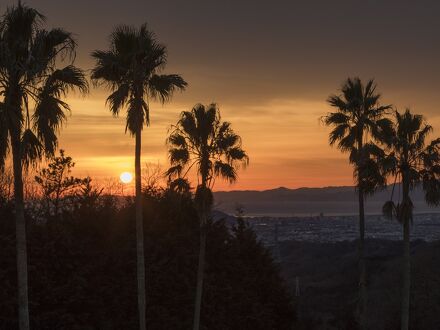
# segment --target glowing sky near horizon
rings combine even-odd
[[[239,173],[239,180],[234,186],[217,180],[216,190],[247,189],[268,189],[280,186],[288,187],[342,185],[352,185],[352,173],[345,156],[327,144],[328,129],[320,124],[318,118],[330,110],[325,101],[329,94],[336,93],[345,77],[358,75],[363,79],[375,78],[384,103],[391,103],[401,109],[408,106],[415,112],[424,114],[435,129],[435,134],[440,135],[440,43],[438,37],[440,3],[433,1],[418,3],[407,1],[312,1],[301,3],[290,1],[178,1],[144,2],[131,0],[121,1],[85,1],[27,0],[27,4],[36,8],[48,17],[48,26],[61,26],[74,33],[78,41],[76,65],[88,70],[94,65],[89,55],[93,49],[106,49],[108,34],[117,23],[140,24],[147,21],[160,41],[168,46],[169,63],[165,72],[181,74],[190,85],[185,93],[177,93],[171,102],[164,105],[151,103],[151,126],[143,130],[142,161],[167,166],[165,140],[169,126],[176,122],[181,111],[190,109],[196,103],[218,102],[224,120],[231,121],[233,129],[243,137],[243,145],[251,158],[249,168]],[[113,118],[104,104],[108,91],[95,87],[88,96],[70,95],[67,100],[72,108],[72,113],[60,136],[60,145],[76,162],[75,174],[99,178],[118,177],[121,172],[133,172],[134,140],[124,132],[125,124],[124,111],[119,118]],[[15,1],[7,0],[0,3],[0,12]]]

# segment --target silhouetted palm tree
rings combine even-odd
[[[421,184],[424,191],[426,202],[431,205],[439,205],[440,201],[440,139],[433,140],[428,145],[426,141],[427,135],[432,131],[432,127],[426,123],[421,115],[414,115],[407,109],[403,114],[395,111],[395,127],[389,137],[389,153],[384,162],[386,170],[395,177],[395,181],[401,181],[402,193],[402,199],[395,203],[392,195],[390,201],[386,202],[383,208],[384,214],[389,217],[395,217],[403,226],[404,251],[402,296],[401,301],[401,330],[407,330],[409,325],[410,289],[410,275],[411,271],[410,256],[410,224],[413,218],[413,204],[410,197],[410,193],[416,186]]]
[[[141,152],[141,134],[144,124],[149,125],[150,99],[159,100],[163,103],[171,98],[175,89],[184,90],[187,85],[180,75],[172,74],[168,75],[160,74],[167,62],[167,54],[166,47],[157,42],[155,35],[143,24],[137,29],[131,26],[123,25],[116,27],[110,37],[109,51],[94,51],[91,56],[97,61],[92,72],[92,79],[96,82],[106,85],[112,92],[107,98],[107,102],[113,115],[117,116],[122,108],[127,108],[127,114],[126,131],[135,136],[135,172],[136,212],[137,256],[138,300],[140,330],[146,329],[145,318],[146,299],[145,294],[145,276],[143,230],[141,184],[141,168],[140,164]]]
[[[0,23],[0,93],[3,97],[0,107],[0,167],[3,167],[10,147],[12,151],[16,226],[19,321],[19,329],[29,329],[27,276],[26,226],[24,217],[23,176],[23,168],[33,164],[44,156],[53,156],[57,146],[57,131],[66,119],[65,110],[69,110],[69,105],[61,99],[72,89],[76,88],[85,93],[88,87],[82,71],[72,65],[76,44],[70,33],[58,28],[50,30],[43,29],[44,16],[37,11],[18,2],[16,6],[7,9]],[[58,70],[56,64],[67,58],[70,64]]]
[[[382,140],[384,132],[390,131],[391,122],[383,116],[391,109],[390,105],[380,106],[380,94],[376,93],[376,85],[373,80],[369,80],[365,86],[359,78],[348,78],[341,88],[342,95],[331,95],[327,102],[338,111],[330,112],[322,118],[325,125],[334,127],[329,136],[330,145],[336,144],[339,149],[350,154],[349,161],[354,167],[354,175],[358,192],[359,206],[359,228],[360,232],[359,247],[359,268],[360,272],[358,314],[361,327],[365,328],[366,286],[366,272],[364,256],[364,245],[365,225],[364,204],[365,194],[374,191],[381,181],[381,175],[376,172],[377,167],[370,154],[381,150],[372,142]],[[373,178],[377,178],[379,182],[374,182]]]
[[[205,261],[206,239],[206,226],[213,202],[212,190],[216,178],[220,177],[232,183],[237,180],[238,163],[248,164],[248,156],[241,146],[241,138],[230,128],[230,123],[221,121],[220,113],[216,104],[211,104],[206,107],[198,103],[191,111],[182,112],[180,119],[174,127],[168,139],[170,161],[172,166],[167,173],[170,177],[177,177],[180,182],[191,168],[195,168],[199,180],[195,196],[195,202],[200,221],[200,244],[194,317],[194,330],[198,330],[200,326],[200,316],[202,297]]]

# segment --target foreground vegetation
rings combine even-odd
[[[30,326],[34,329],[138,329],[136,273],[135,207],[132,199],[121,201],[113,196],[98,196],[99,190],[88,189],[89,185],[85,184],[70,192],[68,199],[63,199],[57,215],[46,217],[47,221],[41,222],[31,216],[37,211],[27,209],[26,220],[28,226]],[[238,221],[233,228],[229,228],[221,221],[208,221],[206,230],[207,238],[203,302],[202,325],[209,329],[292,329],[295,315],[289,294],[269,253],[256,239],[254,234],[243,221]],[[200,228],[197,214],[190,197],[169,191],[158,191],[151,189],[143,194],[143,206],[146,266],[147,277],[146,322],[148,329],[187,329],[192,327],[199,247]],[[0,272],[0,329],[18,329],[16,303],[17,299],[13,205],[11,201],[1,200],[0,206],[0,258],[2,265]]]
[[[356,251],[357,241],[350,241],[331,243],[316,243],[300,241],[290,241],[280,243],[281,265],[282,271],[290,287],[294,288],[299,277],[300,296],[295,298],[297,321],[296,329],[330,329],[349,330],[358,329],[356,322],[357,286],[357,255]],[[401,271],[401,258],[402,242],[385,240],[365,239],[365,262],[367,271],[368,299],[366,305],[367,320],[365,325],[367,329],[380,329],[395,330],[400,329]],[[415,330],[440,329],[440,305],[436,302],[440,301],[440,283],[438,276],[440,269],[440,241],[428,243],[418,240],[411,243],[412,280],[409,328]]]

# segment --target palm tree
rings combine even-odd
[[[395,127],[389,137],[388,154],[384,163],[387,170],[395,179],[401,181],[402,193],[402,199],[394,203],[392,193],[391,200],[384,204],[383,211],[387,217],[395,218],[403,225],[403,280],[401,304],[401,330],[407,330],[409,326],[410,284],[411,265],[410,260],[410,225],[413,219],[413,204],[410,197],[411,191],[417,186],[421,184],[424,192],[426,202],[430,205],[439,205],[440,201],[440,139],[433,140],[428,145],[426,141],[427,135],[432,131],[432,127],[426,123],[421,115],[412,114],[409,109],[402,114],[395,111]],[[393,192],[395,188],[396,183],[393,184]]]
[[[144,250],[141,185],[141,134],[144,124],[149,125],[150,99],[159,100],[163,103],[171,98],[175,89],[184,90],[187,85],[180,75],[172,74],[168,75],[160,74],[167,62],[167,54],[166,47],[157,42],[155,35],[143,24],[137,29],[131,26],[123,25],[116,27],[110,37],[109,51],[94,51],[91,56],[97,61],[92,71],[92,78],[95,82],[106,85],[112,92],[106,100],[113,115],[117,116],[122,108],[127,108],[126,130],[135,137],[135,172],[137,256],[138,305],[140,330],[144,330],[146,326],[145,314],[146,309]]]
[[[23,180],[23,168],[34,164],[44,156],[53,156],[57,146],[57,138],[56,133],[66,119],[65,111],[70,110],[69,105],[61,99],[71,90],[77,88],[82,92],[86,92],[88,88],[83,72],[72,65],[76,44],[70,33],[59,28],[48,30],[42,28],[45,17],[36,10],[20,3],[7,9],[0,22],[0,95],[4,98],[0,103],[0,167],[4,166],[6,158],[11,148],[13,166],[16,231],[19,319],[19,329],[29,329],[27,273],[26,228],[24,213]],[[58,70],[56,64],[68,59],[69,64]]]
[[[192,110],[182,112],[179,121],[172,127],[172,131],[167,141],[169,148],[169,154],[171,166],[167,173],[171,177],[177,177],[178,182],[182,180],[193,167],[197,172],[198,184],[194,199],[200,222],[200,241],[195,305],[193,329],[198,330],[200,326],[200,316],[202,297],[205,261],[207,226],[207,221],[210,214],[213,202],[212,190],[217,176],[232,183],[237,180],[237,172],[239,164],[247,165],[249,160],[248,156],[241,146],[241,139],[231,128],[230,123],[221,121],[220,113],[216,103],[205,106],[197,103]]]
[[[390,121],[383,117],[392,109],[390,105],[380,106],[379,101],[381,96],[376,91],[376,85],[373,80],[369,80],[365,86],[359,78],[348,78],[341,88],[342,95],[332,95],[327,99],[330,106],[336,108],[336,112],[330,112],[322,118],[325,125],[334,127],[329,135],[329,142],[332,146],[336,144],[341,151],[349,153],[349,162],[354,166],[354,176],[358,193],[359,209],[359,226],[360,236],[358,249],[359,267],[359,293],[358,316],[361,328],[365,328],[366,288],[366,271],[364,255],[365,218],[364,211],[365,193],[372,193],[380,182],[372,182],[369,172],[373,172],[370,167],[376,163],[371,159],[371,152],[378,149],[373,142],[382,140],[384,132],[389,131]]]

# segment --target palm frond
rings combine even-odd
[[[169,100],[172,96],[175,90],[179,90],[183,91],[188,84],[183,79],[180,75],[175,74],[165,75],[160,75],[154,74],[150,79],[148,85],[148,90],[151,96],[155,99],[159,99],[163,103]]]
[[[49,31],[43,30],[38,30],[31,46],[29,59],[27,62],[27,68],[26,72],[27,78],[30,80],[39,75],[46,73],[54,65],[56,60],[60,60],[63,61],[67,56],[72,62],[76,54],[75,53],[76,43],[72,36],[72,34],[60,28],[56,28]]]
[[[354,175],[357,183],[357,188],[362,190],[365,194],[370,195],[374,194],[376,191],[381,190],[386,188],[386,177],[381,170],[380,163],[374,159],[368,158],[362,162],[363,163],[355,167]]]
[[[119,85],[128,83],[123,80],[126,76],[129,69],[129,63],[125,63],[118,55],[110,51],[101,51],[97,50],[97,51],[92,52],[91,56],[96,60],[95,66],[92,70],[91,75],[92,80],[95,85],[103,84],[107,84],[112,90],[117,88]]]
[[[3,40],[8,44],[8,48],[12,49],[21,50],[29,44],[34,35],[46,18],[40,13],[38,11],[19,2],[16,6],[8,7],[0,23],[0,32],[3,36]]]
[[[365,158],[369,158],[373,157],[376,159],[381,159],[385,157],[385,152],[379,145],[372,142],[367,142],[369,143],[364,144],[363,149],[362,147],[365,157]]]
[[[328,126],[333,125],[338,125],[343,124],[348,125],[350,121],[350,117],[346,114],[341,112],[331,112],[324,116],[323,119],[324,124]]]
[[[357,133],[356,130],[352,128],[349,132],[349,133],[339,140],[338,144],[338,148],[343,152],[349,152],[353,149],[356,144],[357,140],[356,142]]]
[[[241,144],[241,140],[239,136],[233,132],[230,131],[225,134],[221,135],[217,133],[216,145],[218,149],[223,151],[227,151],[228,149]]]
[[[382,168],[383,173],[385,173],[385,175],[396,175],[398,171],[397,166],[398,168],[398,159],[396,158],[394,153],[392,151],[392,153],[385,155],[385,157],[380,160],[380,164]]]
[[[221,161],[215,161],[214,166],[214,171],[215,175],[220,177],[225,180],[230,182],[231,183],[235,182],[237,179],[237,173],[234,167],[227,163],[225,163]]]
[[[84,71],[78,68],[73,65],[69,65],[61,69],[55,70],[46,80],[45,86],[44,88],[46,92],[54,95],[58,97],[62,95],[66,95],[70,91],[76,89],[84,94],[88,92],[89,88],[88,83],[86,79]]]
[[[170,150],[169,148],[169,156],[171,164],[177,164],[186,165],[188,162],[190,158],[190,155],[188,150],[186,149],[175,148],[171,148]]]
[[[215,131],[215,123],[219,121],[218,114],[218,109],[216,104],[211,104],[206,107],[202,104],[198,104],[193,107],[191,114],[193,118],[196,125],[197,134],[199,139],[202,143],[206,144],[209,137],[213,135]]]
[[[143,124],[149,124],[149,109],[147,103],[141,98],[131,97],[128,101],[127,117],[126,126],[126,133],[128,130],[132,136],[137,132],[143,129]]]
[[[244,150],[240,147],[231,147],[233,148],[229,148],[226,152],[226,156],[229,163],[231,163],[234,161],[242,161],[244,165],[247,165],[249,162],[249,158]]]
[[[192,112],[187,111],[183,111],[181,114],[179,122],[177,124],[187,136],[190,140],[193,140],[197,138],[197,127],[196,120],[192,113]]]
[[[375,121],[372,121],[369,127],[371,134],[374,140],[385,145],[389,147],[392,143],[395,134],[393,122],[390,119],[386,118],[381,118]]]
[[[169,184],[169,189],[175,192],[182,194],[186,194],[190,192],[191,190],[190,182],[185,178],[180,178],[180,177],[176,179],[171,181]]]
[[[66,117],[65,110],[70,110],[69,105],[58,98],[51,92],[47,92],[44,88],[40,94],[32,119],[35,131],[38,137],[42,143],[45,151],[48,156],[54,155],[57,145],[57,141],[56,133],[67,119]]]
[[[166,176],[170,178],[175,177],[180,177],[181,173],[182,173],[183,167],[181,164],[176,164],[178,165],[172,166],[163,174]]]
[[[36,163],[36,161],[41,160],[43,155],[43,146],[40,142],[36,135],[30,129],[26,129],[23,133],[21,140],[22,161],[25,168],[29,168],[31,164],[32,165]]]
[[[187,146],[186,140],[184,136],[178,132],[175,132],[168,137],[167,142],[169,144],[172,146],[180,148],[186,148]]]
[[[348,108],[348,104],[344,101],[342,100],[340,96],[335,95],[331,95],[328,99],[327,101],[332,107],[336,107],[337,108],[343,113],[347,112]]]
[[[128,97],[129,99],[130,88],[129,84],[122,84],[118,86],[118,87],[114,92],[107,97],[106,103],[110,108],[110,110],[114,116],[118,116],[120,111],[125,105],[127,101]]]
[[[438,206],[440,203],[440,182],[439,177],[427,172],[425,176],[424,174],[422,186],[424,191],[425,197],[425,201],[426,201],[428,205],[434,206]]]
[[[432,126],[425,124],[423,127],[416,132],[414,142],[414,147],[418,150],[420,150],[424,148],[425,146],[425,142],[426,138],[433,130]]]
[[[111,49],[113,53],[127,56],[131,56],[138,47],[138,37],[137,32],[135,27],[126,24],[122,24],[115,27],[109,38],[110,42]]]
[[[340,141],[345,137],[346,137],[347,132],[350,128],[351,127],[347,124],[338,124],[338,125],[333,128],[333,129],[329,134],[329,143],[330,145],[334,145],[336,142]]]

